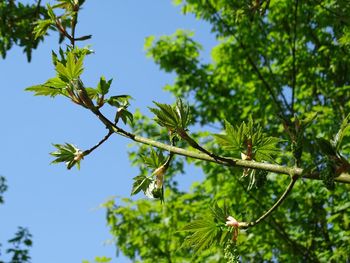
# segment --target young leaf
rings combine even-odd
[[[92,100],[99,98],[99,93],[96,88],[95,90],[94,88],[88,87],[89,88],[85,88],[85,89],[87,93],[89,98]]]
[[[41,85],[37,85],[29,87],[24,90],[29,91],[36,93],[33,95],[38,96],[47,96],[54,97],[58,95],[62,95],[66,96],[67,94],[66,90],[65,89],[67,85],[68,84],[58,77],[57,77],[49,79],[46,83],[45,83]]]
[[[350,114],[348,114],[348,116],[344,119],[338,132],[334,138],[334,140],[332,141],[335,146],[337,151],[339,151],[341,148],[344,136],[348,135],[347,134],[350,130]]]
[[[128,95],[119,95],[117,96],[113,96],[104,101],[109,104],[111,104],[110,105],[118,108],[123,106],[126,107],[129,105],[129,100],[133,98],[132,97]]]
[[[77,59],[76,59],[74,54],[73,52],[69,52],[67,56],[66,71],[68,79],[71,80],[77,79],[82,73],[83,71],[83,64],[84,56],[82,56]]]
[[[150,168],[155,169],[156,169],[162,165],[165,161],[165,158],[161,151],[158,152],[152,149],[148,155],[142,155],[141,157],[143,160],[144,164]]]
[[[107,82],[104,76],[103,75],[100,79],[99,83],[98,84],[97,89],[98,93],[102,95],[106,95],[109,91],[109,89],[112,83],[113,79],[111,79]]]
[[[205,218],[196,220],[186,225],[183,229],[183,231],[194,232],[185,239],[183,245],[189,247],[193,248],[196,253],[208,248],[214,244],[217,238],[219,228],[217,226],[210,216],[209,218]]]
[[[234,155],[238,156],[243,155],[248,157],[247,160],[265,161],[269,161],[274,162],[273,156],[279,153],[279,149],[276,144],[280,142],[280,139],[273,137],[266,136],[262,131],[261,126],[254,126],[253,120],[251,118],[247,124],[243,122],[240,126],[233,127],[229,122],[225,121],[225,128],[226,134],[215,134],[214,137],[219,145],[224,149],[233,152]]]
[[[190,122],[190,115],[189,106],[183,103],[181,99],[178,99],[175,106],[172,106],[168,104],[164,104],[156,102],[152,102],[159,108],[149,108],[151,112],[156,115],[155,121],[161,126],[168,128],[170,130],[177,131],[181,131],[179,130],[186,131],[187,127]]]
[[[57,151],[50,153],[53,156],[57,158],[51,162],[54,164],[63,162],[67,165],[67,169],[71,169],[74,165],[77,165],[77,168],[80,169],[80,161],[83,159],[84,155],[82,151],[72,144],[67,143],[63,145],[57,144],[53,144],[53,146],[57,148]]]
[[[257,161],[266,161],[275,162],[275,158],[272,157],[275,156],[280,152],[280,150],[276,145],[282,141],[278,138],[274,137],[263,137],[257,142],[256,146],[253,146],[254,155],[254,159]]]
[[[125,109],[126,108],[122,107],[118,109],[118,113],[120,117],[124,123],[125,124],[127,124],[127,122],[133,123],[133,114]]]
[[[37,96],[47,96],[54,97],[60,94],[61,93],[60,89],[49,87],[48,87],[44,85],[34,85],[36,86],[32,86],[25,89],[26,91],[30,91],[34,92],[34,95]]]
[[[210,208],[210,213],[203,216],[199,219],[194,220],[185,226],[181,231],[188,232],[192,232],[192,234],[186,237],[183,246],[190,247],[194,249],[196,253],[201,251],[201,250],[209,248],[214,245],[221,244],[226,242],[228,238],[228,232],[225,223],[229,214],[229,210],[226,206],[222,209],[216,203]]]
[[[179,116],[179,118],[181,122],[181,128],[185,130],[189,124],[191,119],[190,118],[190,110],[188,104],[184,104],[182,100],[180,99],[178,99],[176,103],[176,110]]]
[[[234,152],[236,155],[240,155],[241,152],[243,148],[242,146],[243,144],[242,135],[242,131],[243,127],[242,126],[236,129],[227,121],[225,119],[225,130],[226,134],[214,134],[214,137],[219,145],[223,147],[223,149]]]
[[[34,29],[33,28],[34,38],[36,39],[42,36],[46,35],[47,32],[51,25],[52,26],[54,24],[51,19],[47,19],[45,20],[40,20],[36,22],[36,25]]]
[[[156,102],[152,102],[160,109],[154,108],[149,108],[151,112],[153,112],[156,116],[155,120],[159,125],[167,128],[171,130],[176,130],[177,126],[178,126],[179,120],[177,114],[171,105],[158,103]]]
[[[134,181],[131,193],[131,195],[135,195],[141,191],[146,192],[147,189],[152,181],[152,179],[144,175],[140,175],[133,178]]]

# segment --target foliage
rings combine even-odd
[[[41,1],[39,1],[35,4],[24,4],[20,2],[17,3],[11,0],[1,0],[0,3],[0,54],[4,59],[6,56],[8,51],[15,45],[23,47],[23,51],[26,55],[29,63],[31,61],[32,55],[32,51],[37,48],[40,42],[44,40],[45,33],[49,28],[54,30],[56,29],[47,23],[49,16],[46,8],[41,5]],[[36,27],[36,23],[41,25],[41,30],[39,33]],[[69,24],[65,21],[66,27]],[[60,43],[63,39],[61,35]]]
[[[7,248],[5,253],[11,258],[8,262],[7,260],[6,263],[29,263],[31,258],[29,254],[29,249],[32,245],[32,236],[29,231],[25,228],[19,227],[17,233],[16,231],[15,236],[7,241],[10,248]],[[0,204],[4,203],[3,193],[6,192],[7,188],[8,188],[5,177],[0,176]],[[1,258],[0,263],[5,263]],[[3,255],[0,248],[0,256]],[[1,249],[1,243],[0,246]]]
[[[8,187],[6,183],[6,178],[2,176],[0,176],[0,204],[3,204],[4,202],[3,194],[7,189]]]
[[[32,245],[32,236],[26,228],[19,227],[17,232],[16,232],[14,237],[12,239],[8,240],[9,245],[13,246],[11,248],[6,249],[6,254],[9,254],[11,258],[9,262],[8,260],[7,262],[12,263],[23,263],[30,262],[31,258],[29,254],[29,249]],[[0,260],[0,263],[5,263],[5,261]]]
[[[300,167],[315,167],[322,171],[319,160],[324,155],[317,138],[323,138],[330,143],[350,109],[350,105],[346,97],[349,90],[349,67],[349,52],[335,43],[346,40],[342,27],[349,27],[345,15],[350,9],[345,3],[336,1],[320,2],[304,2],[297,7],[297,19],[295,20],[296,1],[261,1],[263,6],[256,9],[242,1],[203,1],[190,0],[181,2],[184,13],[191,13],[211,23],[219,43],[212,51],[213,63],[203,64],[200,59],[201,44],[196,43],[188,32],[179,31],[172,36],[159,38],[151,37],[147,39],[146,46],[148,53],[163,70],[177,73],[175,84],[164,87],[178,97],[194,97],[194,104],[191,108],[192,119],[206,127],[212,125],[226,128],[226,134],[215,135],[220,145],[218,152],[229,152],[231,156],[239,157],[242,151],[246,152],[246,145],[234,141],[240,136],[231,136],[230,149],[223,149],[223,141],[217,138],[229,138],[228,128],[232,127],[231,132],[237,132],[250,117],[262,127],[261,132],[272,138],[274,149],[278,141],[284,140],[280,148],[281,155],[274,150],[269,157],[260,159],[291,165],[296,163],[292,156],[300,160]],[[349,227],[347,223],[348,186],[337,184],[332,192],[325,190],[320,182],[297,182],[290,198],[262,224],[239,234],[237,249],[242,261],[267,261],[275,259],[282,262],[290,262],[293,254],[293,262],[338,261],[349,260],[346,251],[349,244]],[[239,218],[254,218],[268,209],[274,200],[270,196],[276,196],[285,181],[272,174],[267,174],[267,182],[256,190],[246,191],[250,183],[235,178],[240,172],[195,160],[194,164],[200,167],[205,175],[204,181],[194,187],[190,193],[200,199],[198,206],[203,208],[202,202],[224,199]],[[161,228],[164,224],[153,225],[148,216],[134,208],[145,203],[144,199],[116,207],[113,211],[119,215],[118,225],[138,226],[140,221],[149,230]],[[117,239],[117,246],[128,256],[133,251],[146,262],[159,257],[139,252],[144,244],[127,247],[128,242],[141,234],[133,232],[115,232],[116,226],[112,224],[111,232]],[[192,221],[178,216],[179,211],[193,211],[197,204],[184,202],[179,210],[172,208],[170,217],[177,223],[166,231],[178,229],[178,225],[195,221],[200,211],[190,217]],[[183,193],[173,192],[174,198],[166,198],[165,207],[177,203],[177,198],[183,200]],[[176,242],[176,238],[159,236],[157,246],[165,246],[170,242]],[[208,148],[216,147],[213,141],[204,139],[199,131],[198,139],[203,140]],[[170,253],[172,262],[186,262],[186,254],[179,258]],[[349,146],[341,148],[341,157],[349,158]],[[150,129],[146,134],[150,137],[160,134],[159,130]],[[153,211],[152,216],[162,218],[163,213]],[[220,250],[212,248],[211,253],[221,256]],[[335,205],[345,206],[337,212]],[[294,42],[294,25],[296,25],[296,37]],[[151,202],[150,206],[155,208],[159,205]],[[146,246],[151,250],[156,251],[152,246]],[[130,156],[135,160],[138,154]],[[202,262],[210,262],[202,258]]]
[[[141,172],[134,179],[132,195],[143,191],[147,196],[167,201],[163,203],[140,199],[111,200],[105,204],[107,211],[107,222],[119,250],[136,262],[236,262],[240,260],[250,262],[280,261],[285,262],[349,262],[350,231],[348,214],[349,202],[349,184],[335,184],[335,180],[346,182],[349,178],[349,95],[350,58],[348,34],[350,6],[344,1],[225,1],[209,1],[189,0],[177,1],[185,14],[190,13],[210,23],[218,41],[212,52],[212,62],[204,63],[200,58],[201,46],[193,38],[193,34],[179,30],[172,36],[146,38],[147,53],[165,72],[175,72],[177,76],[174,84],[165,88],[179,98],[174,106],[154,101],[156,108],[150,108],[158,125],[153,124],[139,113],[127,112],[130,96],[124,95],[106,97],[112,82],[101,77],[96,88],[85,87],[81,77],[84,57],[92,52],[87,48],[77,48],[76,42],[90,37],[75,38],[76,15],[82,3],[70,0],[62,0],[52,8],[48,6],[49,20],[72,44],[64,51],[60,49],[60,59],[53,53],[56,76],[43,84],[27,88],[37,95],[64,96],[93,113],[110,131],[97,145],[83,152],[71,144],[56,145],[55,162],[64,162],[70,168],[108,139],[111,134],[118,134],[137,142],[171,152],[166,159],[162,152],[141,146],[129,154],[132,163],[139,166]],[[184,159],[172,159],[174,154],[193,157],[195,161],[185,160],[200,168],[204,175],[203,181],[194,185],[189,192],[182,191],[176,184],[175,174],[183,172]],[[63,9],[64,18],[72,22],[72,34],[66,32],[53,9]],[[99,109],[107,105],[116,108],[116,118],[111,122]],[[211,135],[203,130],[213,125],[225,128],[225,133]],[[119,117],[131,127],[131,133],[118,126]],[[189,133],[189,124],[201,123],[200,131]],[[44,33],[47,26],[44,22],[37,25],[37,35]],[[249,175],[250,181],[242,180],[242,172],[234,166],[243,166],[243,177]],[[286,189],[286,179],[281,174],[290,175],[290,183]],[[186,97],[194,102],[191,106],[183,102]],[[282,168],[277,172],[271,173],[275,167]],[[306,182],[298,177],[311,178]],[[291,190],[291,198],[284,198]],[[313,179],[321,179],[328,189],[320,182]]]
[[[103,257],[105,256],[101,257],[95,257],[94,262],[97,263],[106,263],[111,262],[112,259],[107,257]],[[91,261],[83,260],[82,263],[88,263]]]

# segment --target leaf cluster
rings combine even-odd
[[[35,27],[33,32],[35,39],[39,38],[43,36],[47,35],[47,31],[50,29],[52,30],[56,30],[60,32],[60,42],[62,42],[65,37],[64,32],[67,32],[68,27],[71,27],[73,18],[76,14],[77,10],[77,6],[79,7],[86,1],[62,0],[57,0],[58,3],[52,6],[49,4],[46,5],[48,18],[39,20],[35,23]],[[63,12],[63,14],[57,15],[55,11]],[[56,28],[59,24],[60,28]]]
[[[154,174],[145,175],[144,173],[133,178],[134,182],[132,188],[131,195],[135,195],[141,191],[141,189],[144,193],[144,194],[151,198],[157,198],[162,197],[162,193],[159,193],[159,187],[157,187],[156,179]],[[164,164],[165,160],[165,158],[162,152],[151,149],[149,155],[142,155],[141,157],[143,161],[144,165],[145,165],[149,168],[154,170],[160,167]]]
[[[8,243],[13,247],[6,249],[6,254],[8,254],[12,257],[10,263],[29,263],[31,262],[31,258],[29,254],[29,249],[32,245],[32,236],[28,229],[21,227],[19,227],[17,232],[16,232],[14,237],[12,239],[8,240]],[[0,263],[5,263],[5,262],[0,260]]]
[[[7,190],[8,187],[6,182],[6,178],[2,176],[0,176],[0,204],[4,203],[3,193]]]
[[[62,162],[66,164],[67,168],[67,169],[71,169],[72,167],[76,165],[79,170],[80,168],[80,162],[83,158],[84,157],[84,153],[74,145],[72,144],[67,143],[63,145],[59,144],[53,144],[53,146],[57,148],[57,150],[53,152],[49,153],[56,158],[51,162],[54,164],[60,163]]]
[[[8,50],[9,50],[15,45],[23,47],[23,51],[26,55],[29,63],[32,57],[32,51],[37,48],[40,42],[44,40],[43,35],[35,37],[35,22],[44,20],[48,17],[46,8],[37,4],[24,4],[18,1],[17,2],[13,1],[1,0],[0,3],[0,55],[5,58]]]
[[[191,117],[190,113],[189,106],[182,101],[181,99],[177,99],[176,104],[172,106],[172,105],[155,102],[153,103],[159,108],[149,108],[151,112],[156,115],[155,120],[159,125],[166,128],[170,131],[176,133],[182,133],[187,130],[187,128],[191,121]]]
[[[350,172],[350,164],[348,160],[344,156],[341,152],[343,148],[349,147],[350,113],[342,122],[340,128],[336,134],[333,139],[329,140],[322,138],[317,138],[317,144],[321,153],[320,163],[317,168],[320,172],[321,179],[322,179],[326,187],[331,190],[334,190],[335,186],[334,179],[336,177],[343,172]]]
[[[229,234],[231,229],[225,226],[226,218],[230,215],[228,207],[220,208],[216,202],[211,208],[209,214],[202,215],[201,218],[194,220],[186,225],[181,231],[193,233],[186,237],[183,246],[192,248],[196,253],[209,248],[216,245],[220,245],[224,244],[229,240],[230,236]]]
[[[265,161],[275,162],[275,157],[280,151],[277,145],[281,141],[279,138],[268,136],[264,133],[259,125],[255,126],[253,121],[251,118],[248,123],[242,122],[242,124],[235,127],[227,121],[225,123],[225,134],[215,134],[214,136],[218,144],[224,149],[232,153],[234,156],[239,157],[243,154],[248,160]]]

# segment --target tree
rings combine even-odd
[[[106,203],[107,220],[119,250],[135,261],[198,262],[273,261],[349,261],[349,217],[346,212],[349,207],[349,108],[349,48],[350,42],[348,14],[350,7],[346,1],[176,1],[183,9],[183,13],[191,13],[210,22],[219,42],[212,52],[213,63],[203,64],[199,58],[201,46],[192,39],[191,33],[180,31],[171,36],[146,39],[147,52],[164,71],[177,73],[176,83],[166,88],[180,99],[173,106],[156,102],[150,110],[156,115],[154,123],[140,113],[128,112],[130,96],[126,95],[108,96],[112,81],[102,77],[95,88],[86,88],[81,77],[84,58],[92,52],[87,48],[78,48],[76,41],[85,40],[90,36],[76,37],[76,23],[82,1],[62,0],[52,7],[48,6],[49,18],[36,26],[37,37],[43,37],[50,25],[56,28],[71,43],[66,49],[52,55],[57,75],[42,84],[27,88],[37,95],[64,96],[93,114],[107,127],[107,134],[99,143],[87,150],[81,150],[73,144],[55,145],[56,149],[53,153],[55,163],[64,162],[68,169],[79,165],[84,158],[115,134],[126,137],[138,143],[139,148],[130,154],[131,163],[140,166],[140,174],[134,178],[132,194],[142,192],[158,201],[124,199],[121,204],[112,200]],[[183,173],[185,161],[201,168],[205,176],[203,182],[194,185],[191,192],[185,193],[177,187],[175,174]],[[114,118],[106,117],[100,109],[108,106],[115,107]],[[215,135],[204,130],[211,126],[218,127]],[[69,33],[61,19],[66,19],[71,28]],[[121,121],[130,126],[131,132],[121,127]],[[61,16],[56,15],[55,10],[61,8],[65,13]],[[194,132],[189,129],[196,124],[202,125]]]
[[[11,247],[6,249],[5,253],[10,257],[10,261],[5,261],[11,263],[23,263],[30,262],[29,248],[32,246],[32,236],[27,228],[19,227],[17,232],[16,232],[14,237],[8,240],[8,242]],[[4,200],[3,193],[7,190],[8,186],[7,186],[5,177],[0,176],[0,204],[4,204]],[[0,263],[4,263],[6,262],[0,259]],[[0,249],[0,256],[3,255]],[[0,246],[1,248],[1,243]]]

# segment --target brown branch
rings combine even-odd
[[[291,180],[289,184],[284,192],[281,196],[268,211],[267,210],[264,214],[254,221],[248,222],[239,222],[239,228],[246,229],[250,227],[252,227],[258,224],[264,220],[266,218],[276,209],[281,205],[288,195],[292,189],[295,183],[298,178],[298,176],[293,175],[292,177],[291,175]]]
[[[61,21],[60,21],[58,17],[55,22],[56,24],[56,26],[60,33],[69,39],[71,42],[72,44],[72,40],[74,43],[74,39],[73,38],[66,30],[62,25]]]
[[[71,25],[71,36],[72,38],[70,39],[72,47],[74,48],[75,44],[75,31],[78,19],[78,13],[80,6],[79,8],[79,4],[77,1],[76,5],[74,2],[73,7],[73,11]]]
[[[89,149],[84,151],[83,154],[85,156],[89,155],[92,152],[99,147],[106,141],[107,141],[112,134],[114,134],[114,132],[113,131],[109,131],[107,135],[99,142],[96,145]]]

